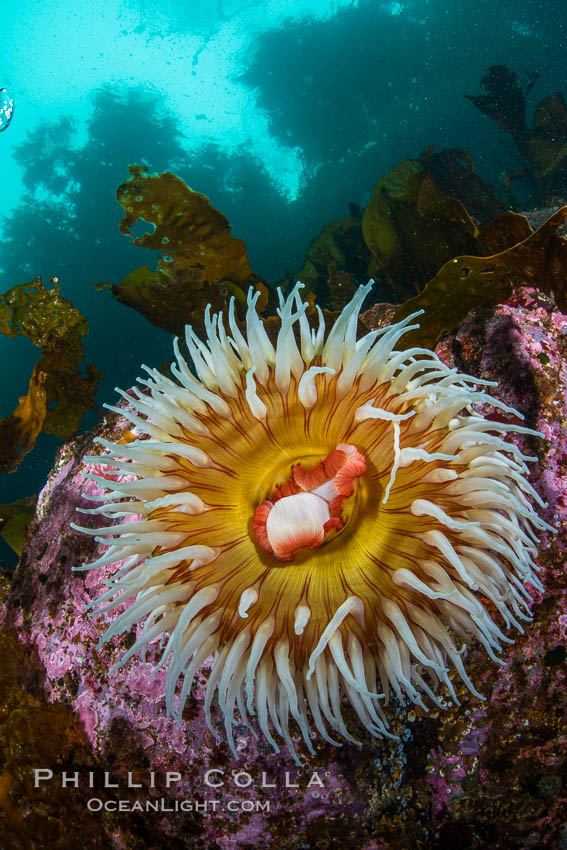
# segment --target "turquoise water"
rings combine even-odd
[[[235,236],[245,239],[253,271],[273,281],[302,266],[304,251],[323,223],[347,213],[349,202],[364,205],[377,178],[403,158],[416,156],[427,146],[468,148],[481,176],[498,186],[500,173],[518,164],[513,146],[493,122],[479,113],[462,95],[479,92],[479,81],[488,65],[504,64],[514,69],[523,85],[528,71],[541,74],[529,102],[566,87],[566,25],[563,2],[405,2],[284,0],[263,2],[153,2],[14,0],[2,15],[3,47],[0,82],[16,105],[11,124],[0,133],[0,292],[36,277],[58,276],[62,292],[90,321],[85,360],[104,372],[96,403],[115,402],[114,386],[130,387],[142,362],[158,366],[170,356],[170,336],[93,286],[102,281],[119,282],[131,269],[146,262],[154,266],[156,257],[135,248],[117,230],[122,211],[114,196],[131,162],[145,162],[152,171],[173,170],[228,216]],[[0,338],[0,418],[10,413],[26,390],[30,374],[41,353],[26,340]],[[38,491],[49,470],[58,441],[41,434],[34,452],[26,457],[15,474],[2,477],[0,503]],[[94,411],[85,418],[85,427],[97,421]]]

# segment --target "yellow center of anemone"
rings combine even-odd
[[[209,563],[193,569],[189,559],[170,569],[170,582],[190,579],[195,583],[192,594],[218,583],[218,595],[204,611],[222,609],[225,634],[237,635],[249,628],[255,631],[268,616],[274,620],[274,634],[296,634],[307,608],[310,617],[290,651],[297,667],[304,665],[332,616],[350,596],[365,599],[367,609],[382,612],[381,597],[413,602],[416,592],[394,585],[392,574],[403,567],[428,580],[417,564],[429,554],[420,538],[425,526],[417,526],[410,505],[417,499],[439,489],[439,503],[443,505],[442,486],[422,483],[425,468],[430,473],[436,462],[418,462],[398,471],[386,503],[383,499],[391,481],[395,455],[392,422],[372,419],[356,420],[356,412],[371,400],[377,409],[383,404],[404,414],[404,405],[391,398],[389,385],[372,385],[363,393],[355,383],[341,399],[337,397],[337,376],[322,374],[315,378],[319,402],[306,412],[297,395],[297,381],[292,377],[286,395],[280,393],[271,377],[263,397],[267,407],[266,419],[256,420],[246,404],[242,385],[234,398],[218,393],[230,409],[230,414],[220,418],[211,413],[197,416],[208,435],[191,435],[191,444],[214,459],[214,466],[203,469],[183,461],[179,468],[187,490],[199,497],[207,507],[201,515],[176,514],[174,506],[150,512],[148,519],[166,521],[168,532],[184,535],[183,547],[205,543],[216,553]],[[259,504],[290,478],[290,470],[299,463],[311,468],[345,442],[358,447],[366,461],[366,474],[356,479],[354,493],[343,502],[341,516],[344,527],[325,536],[323,547],[298,549],[290,563],[262,549],[253,528],[253,517]],[[400,423],[400,443],[436,452],[447,429],[416,431],[410,417]],[[350,625],[360,640],[367,640],[361,616]],[[155,556],[176,550],[157,546]]]

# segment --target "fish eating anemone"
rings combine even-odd
[[[235,757],[234,727],[238,722],[260,732],[277,752],[280,738],[296,758],[297,730],[311,753],[316,735],[333,744],[357,742],[343,715],[346,702],[370,736],[392,738],[385,709],[393,693],[401,703],[445,705],[444,693],[457,702],[454,675],[482,700],[463,664],[467,643],[478,640],[492,660],[499,662],[503,644],[512,642],[503,630],[530,620],[531,589],[542,589],[536,565],[538,530],[550,529],[532,506],[544,504],[527,479],[529,458],[507,436],[510,432],[542,436],[522,425],[485,418],[486,405],[522,419],[522,415],[485,391],[495,383],[457,372],[426,348],[395,348],[419,314],[358,337],[358,313],[373,283],[360,287],[326,334],[323,312],[316,307],[317,323],[310,320],[298,283],[286,298],[278,290],[280,327],[273,345],[255,308],[259,293],[249,290],[244,328],[238,324],[232,299],[227,317],[205,311],[205,342],[188,325],[185,340],[192,363],[190,367],[175,339],[171,378],[148,366],[122,407],[107,406],[130,421],[136,438],[127,444],[96,438],[107,453],[85,458],[86,474],[101,489],[89,498],[102,504],[81,511],[112,522],[97,528],[72,527],[94,537],[103,554],[78,569],[114,568],[105,591],[93,604],[96,614],[121,608],[100,643],[138,626],[137,638],[115,667],[159,640],[156,669],[166,668],[165,702],[180,724],[197,669],[212,655],[204,706],[208,726],[220,738],[211,714],[214,698],[223,715],[227,741]]]

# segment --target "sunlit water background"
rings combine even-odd
[[[0,292],[36,277],[58,276],[62,292],[89,320],[85,359],[105,373],[95,400],[115,402],[114,386],[128,387],[136,380],[141,362],[159,365],[170,357],[171,337],[93,286],[102,281],[118,282],[137,265],[155,265],[157,256],[133,247],[117,230],[122,211],[115,199],[116,188],[127,176],[128,163],[145,162],[151,171],[173,170],[229,217],[235,236],[245,239],[252,269],[272,282],[301,267],[305,248],[325,222],[347,214],[349,202],[364,205],[377,178],[405,157],[416,157],[426,146],[466,148],[473,155],[478,173],[498,187],[500,172],[518,165],[514,148],[495,123],[481,115],[462,95],[479,92],[479,80],[488,66],[502,63],[514,69],[523,85],[530,71],[542,75],[530,97],[531,106],[544,95],[567,89],[567,12],[559,0],[521,4],[507,0],[410,0],[401,3],[372,0],[214,0],[179,3],[175,0],[73,0],[14,0],[1,11],[2,55],[0,81],[16,102],[12,123],[0,136]],[[41,354],[27,339],[0,337],[0,418],[13,411]],[[2,477],[0,503],[38,492],[50,468],[58,441],[42,434],[15,474]],[[97,415],[89,412],[83,425],[93,425]]]

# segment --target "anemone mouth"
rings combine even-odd
[[[334,745],[338,736],[353,741],[342,716],[341,701],[345,696],[366,729],[377,738],[390,734],[382,706],[390,694],[425,707],[423,695],[440,705],[439,684],[456,700],[450,666],[479,698],[463,666],[463,648],[454,644],[449,631],[465,642],[476,638],[495,661],[508,638],[492,618],[496,610],[509,628],[530,619],[528,583],[541,588],[536,574],[537,529],[550,528],[537,516],[530,501],[542,502],[526,480],[528,458],[504,437],[510,431],[536,433],[524,427],[485,420],[477,409],[487,402],[512,414],[519,414],[479,389],[483,382],[446,367],[433,353],[422,349],[394,350],[414,316],[397,325],[356,338],[357,314],[369,287],[361,287],[326,337],[321,313],[317,331],[308,325],[298,286],[280,304],[281,327],[275,349],[266,336],[250,292],[245,338],[236,324],[231,303],[228,336],[221,316],[206,315],[206,345],[188,329],[186,341],[196,373],[191,372],[175,341],[174,381],[146,366],[148,395],[136,388],[126,410],[111,407],[129,418],[141,437],[126,446],[99,440],[107,450],[110,473],[91,475],[104,489],[100,506],[85,512],[127,521],[97,529],[82,529],[108,548],[89,568],[118,564],[98,610],[111,610],[127,598],[133,600],[104,633],[103,641],[143,621],[138,639],[120,663],[155,639],[167,638],[159,666],[167,666],[166,705],[179,720],[197,668],[210,655],[215,656],[204,705],[208,721],[214,696],[225,716],[226,737],[236,757],[232,731],[236,710],[244,724],[256,712],[259,729],[276,750],[274,731],[294,750],[288,723],[292,716],[311,752],[312,728]]]

